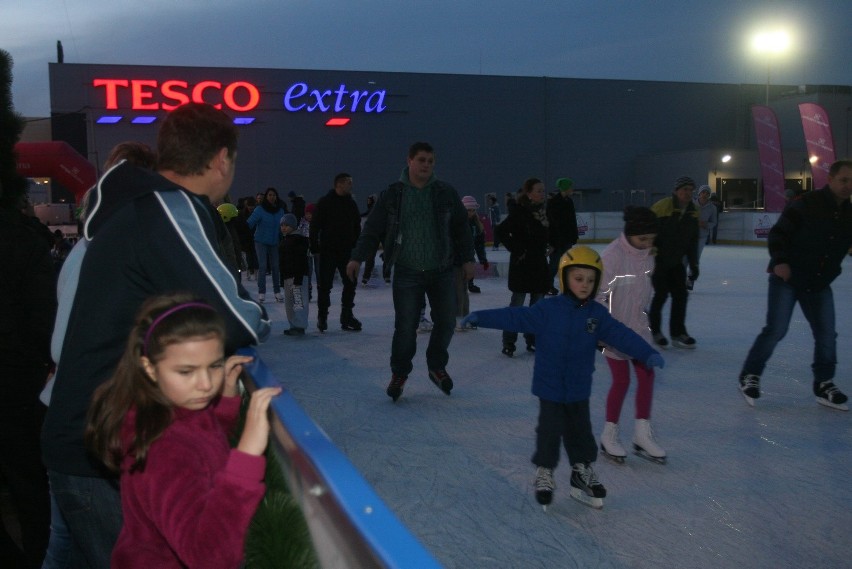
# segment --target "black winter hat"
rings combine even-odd
[[[674,188],[676,190],[684,186],[690,185],[695,187],[695,183],[693,179],[687,176],[684,176],[677,179],[675,183]]]
[[[656,214],[650,208],[639,206],[627,206],[624,211],[623,218],[625,222],[624,230],[624,234],[628,236],[654,234],[658,233],[659,226]]]

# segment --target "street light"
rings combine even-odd
[[[757,54],[765,55],[767,68],[765,104],[768,106],[769,100],[769,91],[771,75],[771,66],[772,58],[785,52],[790,48],[791,41],[788,33],[780,29],[768,31],[762,31],[755,34],[752,39],[752,48]]]

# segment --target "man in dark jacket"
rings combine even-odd
[[[563,254],[577,243],[579,237],[576,216],[575,206],[571,197],[573,193],[573,181],[569,178],[559,178],[556,182],[558,193],[547,201],[546,212],[549,225],[549,242],[551,249],[549,260],[551,287],[548,294],[555,295],[560,293],[551,283],[556,275],[560,260]]]
[[[122,525],[121,506],[116,479],[105,478],[104,469],[87,452],[83,439],[86,413],[94,390],[111,377],[126,345],[128,334],[140,304],[152,295],[188,290],[208,301],[225,318],[228,355],[238,347],[263,341],[269,333],[269,323],[263,308],[253,302],[226,263],[217,237],[216,210],[210,205],[223,199],[234,178],[237,132],[229,116],[207,104],[189,103],[169,112],[158,134],[158,173],[125,162],[110,170],[98,183],[82,237],[90,242],[80,262],[78,279],[68,283],[63,293],[73,297],[56,372],[56,379],[42,434],[43,459],[49,474],[51,488],[73,538],[74,558],[91,567],[109,567],[112,548]]]
[[[690,177],[680,177],[676,182],[672,196],[663,199],[654,204],[651,208],[657,216],[659,223],[659,230],[654,244],[657,249],[654,272],[652,278],[654,293],[649,312],[649,322],[655,343],[665,349],[668,345],[668,341],[661,331],[661,313],[668,296],[672,297],[669,328],[673,345],[680,348],[695,349],[696,340],[688,335],[685,324],[688,293],[683,258],[687,259],[692,280],[697,280],[699,273],[697,248],[699,236],[698,211],[692,199],[695,183]]]
[[[847,397],[833,383],[837,359],[834,303],[831,284],[841,271],[841,265],[852,244],[852,160],[835,161],[830,167],[827,187],[806,194],[789,204],[769,233],[768,244],[770,256],[767,318],[766,325],[753,344],[743,365],[739,379],[741,392],[751,406],[760,395],[759,384],[760,377],[777,344],[787,333],[794,307],[798,303],[814,335],[813,390],[819,404],[847,411]]]
[[[335,271],[340,275],[343,286],[340,320],[341,328],[345,331],[360,331],[363,325],[354,317],[353,312],[357,274],[353,279],[347,276],[346,266],[361,231],[361,218],[357,205],[352,196],[353,179],[349,174],[341,173],[334,178],[334,188],[318,201],[310,226],[311,253],[319,256],[317,274],[318,302],[317,328],[323,333],[327,328],[327,319],[330,306],[330,297]]]
[[[456,317],[455,263],[460,261],[465,280],[469,281],[474,276],[474,255],[472,235],[467,220],[467,213],[456,190],[448,184],[437,179],[434,174],[435,153],[430,143],[418,142],[410,147],[406,166],[398,180],[381,193],[367,220],[346,269],[350,279],[357,279],[362,262],[374,256],[380,243],[384,244],[384,262],[387,267],[393,267],[393,295],[395,323],[390,360],[392,379],[385,393],[395,401],[399,398],[413,366],[420,312],[428,296],[434,326],[431,331],[426,356],[429,379],[446,394],[450,394],[454,384],[445,369],[449,359],[448,348],[454,332]]]

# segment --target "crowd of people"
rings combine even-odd
[[[305,335],[316,281],[316,329],[326,333],[335,276],[341,284],[339,323],[345,333],[363,329],[354,312],[357,283],[369,283],[376,254],[382,251],[383,277],[391,283],[394,318],[386,395],[397,402],[413,372],[418,330],[427,303],[431,319],[424,376],[449,397],[456,384],[447,369],[453,333],[483,327],[502,329],[501,354],[514,358],[519,333],[535,358],[531,391],[540,401],[533,462],[536,501],[545,506],[554,498],[553,472],[564,447],[571,467],[571,497],[600,508],[607,493],[593,468],[599,452],[621,464],[627,455],[618,435],[632,367],[637,379],[633,448],[640,456],[664,465],[667,454],[654,438],[650,423],[655,369],[666,365],[661,352],[670,346],[661,329],[661,308],[671,296],[670,345],[690,350],[698,344],[685,329],[688,292],[699,276],[701,251],[719,220],[710,190],[687,177],[677,179],[670,195],[649,207],[626,207],[622,233],[600,253],[579,244],[571,178],[559,178],[549,199],[542,179],[530,178],[506,199],[504,217],[494,195],[488,195],[487,217],[479,214],[479,202],[435,176],[436,152],[426,141],[411,145],[400,177],[370,199],[363,214],[352,197],[353,177],[345,171],[334,176],[331,189],[314,204],[292,191],[288,208],[274,187],[231,204],[228,195],[235,175],[238,132],[226,114],[206,104],[188,103],[171,112],[159,128],[156,151],[135,143],[119,146],[84,202],[82,238],[73,247],[52,235],[37,235],[19,211],[21,204],[0,191],[0,260],[16,277],[2,279],[4,325],[0,330],[0,369],[19,380],[2,401],[4,475],[18,505],[24,551],[15,558],[6,542],[2,560],[28,567],[236,567],[241,563],[248,525],[263,495],[264,456],[270,427],[267,408],[280,389],[260,389],[251,394],[244,428],[233,449],[229,443],[240,407],[239,375],[250,358],[233,356],[237,348],[262,342],[270,335],[270,321],[265,308],[268,276],[274,301],[284,303],[290,338]],[[832,164],[827,185],[791,203],[771,231],[767,323],[751,348],[739,378],[740,391],[751,405],[760,395],[760,377],[775,346],[784,337],[796,302],[800,305],[814,333],[813,391],[820,404],[845,410],[847,398],[833,383],[836,361],[835,315],[831,286],[852,243],[852,161]],[[508,297],[507,307],[469,311],[476,261],[487,271],[484,219],[493,226],[493,246],[509,250]],[[595,352],[601,350],[613,377],[606,401],[606,422],[599,440],[593,434],[589,407]],[[244,287],[255,282],[256,295]]]

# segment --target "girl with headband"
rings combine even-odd
[[[270,428],[267,413],[271,398],[281,392],[280,388],[259,389],[252,394],[242,435],[235,449],[231,449],[227,437],[237,424],[241,400],[237,383],[243,365],[252,359],[246,356],[224,357],[225,322],[212,306],[185,293],[155,297],[145,302],[138,313],[124,353],[112,378],[95,392],[87,419],[86,441],[95,456],[110,470],[119,473],[124,524],[112,554],[112,567],[182,567],[231,568],[239,566],[243,558],[245,537],[251,520],[264,493],[265,452]]]

